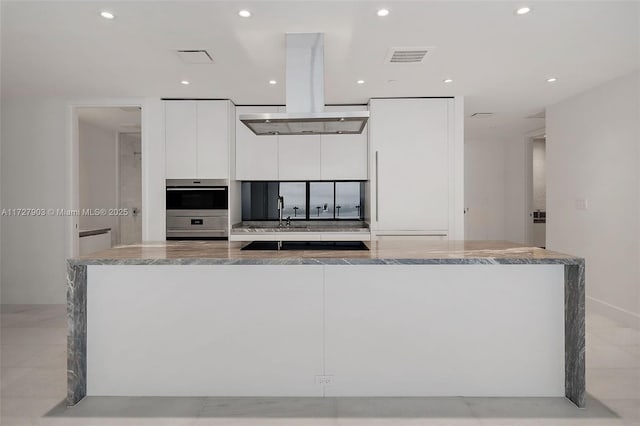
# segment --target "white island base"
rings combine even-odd
[[[290,265],[230,265],[87,265],[86,395],[154,396],[565,396],[565,366],[564,265],[556,264]]]

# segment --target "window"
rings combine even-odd
[[[291,217],[291,219],[306,219],[306,182],[280,182],[279,193],[284,199],[283,217]]]
[[[309,206],[310,210],[309,215],[309,220],[324,219],[334,219],[334,182],[310,182],[309,187],[309,191],[310,195],[309,200]]]
[[[242,221],[251,221],[278,220],[277,202],[278,196],[282,196],[284,201],[283,218],[289,217],[293,220],[363,220],[364,192],[364,182],[358,181],[275,182],[258,182],[244,181],[242,185]]]
[[[356,220],[361,218],[361,182],[335,182],[335,205],[336,219],[354,219]]]

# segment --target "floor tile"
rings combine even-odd
[[[587,369],[586,375],[588,391],[595,397],[603,400],[610,399],[640,399],[640,369]]]

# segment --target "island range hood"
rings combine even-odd
[[[320,33],[291,33],[286,35],[286,113],[241,114],[239,118],[255,135],[306,135],[329,134],[361,134],[369,117],[369,111],[333,112],[324,112],[324,35]]]

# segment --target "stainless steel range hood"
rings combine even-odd
[[[246,114],[239,116],[240,120],[257,135],[303,135],[326,134],[361,134],[369,117],[369,111],[345,112],[324,112],[324,37],[322,33],[295,33],[286,35],[286,113]]]

